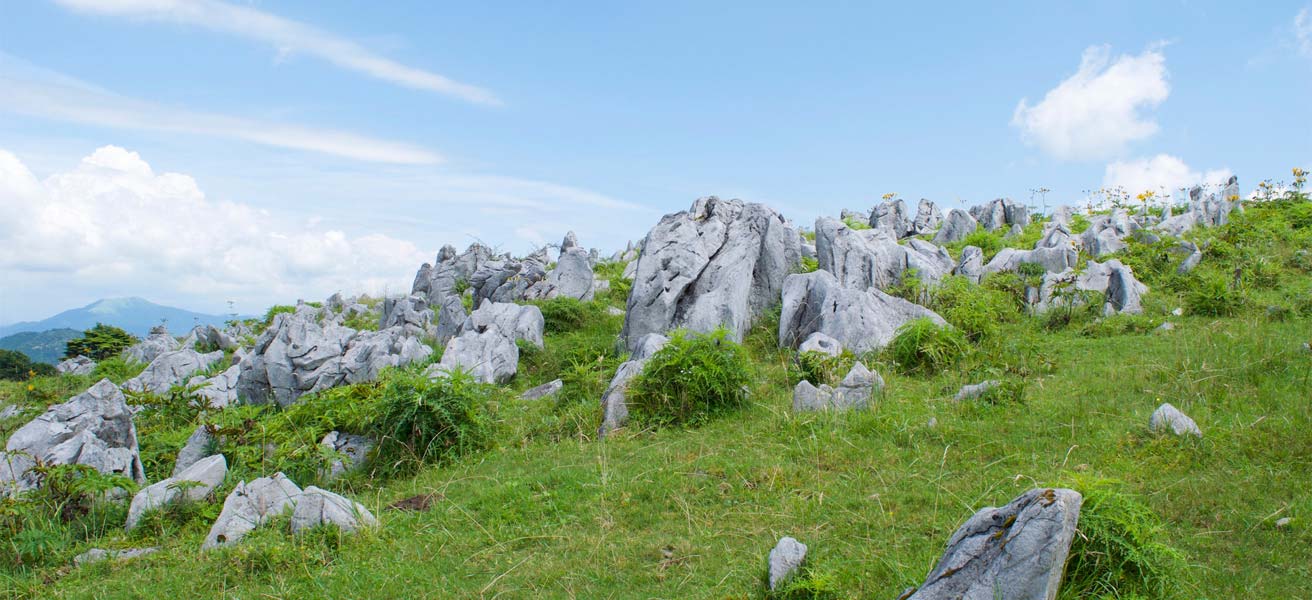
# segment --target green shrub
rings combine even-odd
[[[968,279],[958,276],[948,276],[943,279],[938,286],[931,291],[927,305],[951,324],[961,330],[971,342],[977,343],[984,339],[998,335],[1003,325],[1017,321],[1021,315],[1015,302],[1007,293],[994,288],[974,284]]]
[[[105,499],[105,495],[114,490],[124,490],[129,496],[136,492],[136,483],[126,477],[102,474],[89,465],[38,465],[32,470],[40,483],[38,488],[19,496],[0,499],[0,572],[21,572],[65,563],[78,543],[121,530],[126,514],[126,504]]]
[[[120,385],[127,380],[137,376],[147,365],[128,361],[118,355],[98,362],[92,374],[92,378],[98,381],[103,378],[108,378],[115,384]]]
[[[847,350],[836,356],[831,356],[821,352],[809,351],[797,353],[792,362],[793,375],[790,379],[794,382],[805,380],[817,385],[822,384],[837,385],[857,361],[857,357]]]
[[[981,226],[971,233],[962,241],[958,243],[961,247],[970,246],[975,246],[980,248],[983,254],[983,259],[986,263],[990,259],[1006,246],[1005,240],[999,235],[987,231]]]
[[[1173,597],[1180,591],[1187,563],[1182,553],[1168,544],[1162,520],[1137,498],[1123,491],[1118,483],[1108,480],[1077,479],[1071,486],[1083,495],[1083,501],[1060,595],[1062,599],[1091,598]]]
[[[1029,307],[1026,297],[1026,284],[1018,274],[1008,271],[1001,271],[987,274],[981,279],[980,286],[986,289],[1002,292],[1010,298],[1017,311],[1027,311]]]
[[[722,328],[708,334],[698,335],[683,331],[674,332],[666,346],[649,359],[641,372],[630,384],[626,397],[634,423],[646,426],[695,426],[723,413],[739,408],[747,402],[745,387],[749,383],[750,367],[746,354],[740,345],[728,339],[728,331]]]
[[[1242,291],[1232,286],[1224,277],[1212,275],[1198,277],[1187,294],[1185,300],[1186,308],[1193,314],[1212,316],[1232,316],[1238,313],[1246,304],[1246,298]]]
[[[842,221],[847,227],[853,230],[866,230],[871,229],[870,225],[866,222],[862,222],[859,218],[850,216],[842,219]]]
[[[797,272],[802,273],[810,273],[819,269],[818,259],[815,257],[808,257],[804,256],[800,260],[799,266]]]
[[[35,376],[50,376],[55,374],[54,367],[48,364],[32,362],[27,355],[19,351],[0,349],[0,379],[15,381],[25,380]]]
[[[66,344],[65,358],[70,358],[82,355],[97,361],[117,356],[124,350],[139,340],[121,328],[98,323],[95,326],[85,331],[82,337],[69,340]]]
[[[610,318],[606,311],[607,306],[601,302],[591,301],[586,302],[575,298],[565,297],[559,297],[550,299],[532,302],[542,311],[544,319],[544,334],[563,333],[579,330],[593,323]]]
[[[949,325],[940,325],[927,318],[923,318],[910,321],[901,326],[888,348],[891,357],[900,367],[909,372],[933,373],[957,362],[966,354],[969,345],[964,334]]]
[[[771,591],[767,590],[765,597],[769,600],[828,600],[842,597],[834,576],[829,573],[823,573],[811,568],[809,560],[804,562],[798,572],[784,582],[776,589]],[[768,585],[768,569],[763,582]]]
[[[1026,385],[1023,380],[1015,379],[1003,379],[995,386],[990,388],[976,398],[977,402],[998,406],[1010,404],[1023,404]]]
[[[370,422],[370,429],[379,439],[378,459],[382,459],[384,468],[411,468],[422,463],[440,462],[486,448],[490,440],[489,402],[495,389],[492,385],[480,383],[466,372],[456,371],[433,380],[415,370],[396,370],[383,382],[376,415]]]
[[[273,305],[266,312],[262,322],[265,327],[271,325],[274,319],[278,314],[293,313],[296,311],[296,307],[289,305]]]
[[[928,287],[923,282],[917,269],[911,268],[905,270],[896,284],[887,288],[886,293],[919,304],[924,304],[928,302]]]

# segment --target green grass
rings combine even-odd
[[[235,472],[213,500],[156,517],[130,536],[111,526],[57,548],[45,562],[27,567],[0,564],[0,597],[488,597],[761,598],[764,557],[782,535],[791,535],[811,547],[806,567],[815,589],[836,598],[890,598],[923,580],[954,530],[982,506],[999,506],[1034,486],[1069,485],[1088,494],[1067,597],[1292,598],[1312,596],[1312,367],[1312,356],[1299,347],[1312,338],[1312,316],[1299,308],[1312,283],[1293,257],[1306,229],[1252,235],[1283,214],[1248,209],[1255,223],[1200,234],[1231,244],[1200,264],[1200,276],[1219,276],[1265,256],[1274,271],[1240,279],[1244,303],[1229,316],[1168,312],[1186,302],[1192,283],[1165,268],[1140,275],[1152,287],[1143,317],[1089,318],[1054,323],[1005,308],[1007,298],[958,290],[941,301],[962,311],[947,318],[973,324],[964,357],[948,365],[907,374],[882,355],[862,357],[887,383],[871,409],[848,413],[791,413],[791,387],[800,371],[792,353],[772,347],[778,313],[767,314],[743,342],[754,373],[745,405],[694,428],[624,429],[595,441],[599,396],[622,357],[614,343],[622,319],[604,314],[546,334],[546,349],[525,352],[518,377],[486,403],[491,446],[406,474],[360,474],[330,485],[365,504],[384,524],[379,531],[345,537],[328,530],[294,538],[281,526],[264,527],[233,549],[197,551],[224,495],[237,480],[287,467],[330,426],[366,426],[386,383],[354,385],[306,399],[311,404],[285,411],[239,407],[212,417],[231,429]],[[1156,436],[1146,431],[1150,413],[1167,401],[1194,417],[1205,434],[1201,440]],[[67,559],[91,546],[117,548],[158,545],[161,552],[129,563],[65,569]],[[137,417],[144,447],[194,427],[196,417],[164,409]],[[29,398],[17,382],[0,385],[0,403],[55,401],[92,378],[37,378],[42,394]],[[961,385],[990,378],[1010,382],[1007,398],[956,404],[949,399]],[[566,379],[565,391],[555,400],[521,401],[517,392],[558,377]],[[416,513],[387,510],[387,504],[419,494],[435,494],[431,509]],[[152,481],[166,468],[166,451],[153,450]],[[1266,317],[1269,304],[1289,307],[1279,320]],[[1164,319],[1177,325],[1170,333],[1152,329]],[[986,328],[980,314],[1006,319]],[[260,449],[268,441],[278,448],[271,457]]]

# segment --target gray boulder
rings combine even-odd
[[[943,222],[943,215],[934,202],[927,199],[921,199],[919,202],[916,216],[912,224],[912,234],[925,234],[934,233]]]
[[[56,372],[61,375],[87,375],[92,373],[96,366],[96,362],[85,356],[80,355],[73,358],[66,359],[57,364],[55,368]]]
[[[954,270],[954,274],[966,278],[975,283],[979,283],[983,275],[983,254],[982,249],[976,246],[965,246],[962,250],[960,258],[957,265]]]
[[[768,555],[768,588],[772,591],[776,590],[789,579],[797,574],[805,560],[808,549],[806,545],[791,537],[782,537]]]
[[[963,240],[978,229],[979,223],[966,211],[958,209],[951,209],[945,219],[942,226],[932,240],[936,245],[944,245]]]
[[[578,246],[577,239],[571,230],[562,243],[559,257],[554,268],[547,274],[545,279],[534,284],[527,290],[525,296],[529,299],[545,299],[559,297],[567,297],[590,301],[594,294],[595,281],[593,269],[593,259],[587,251]]]
[[[540,253],[521,259],[495,258],[483,264],[470,278],[470,286],[476,306],[485,300],[501,303],[510,303],[525,299],[530,288],[547,278],[546,266],[547,262],[545,254]]]
[[[162,354],[175,351],[181,349],[181,344],[169,334],[166,328],[162,326],[156,326],[150,330],[148,337],[124,350],[122,356],[126,361],[149,364]]]
[[[203,459],[212,455],[212,450],[215,445],[215,440],[206,425],[199,425],[185,443],[183,448],[177,454],[172,476],[177,477],[193,465]]]
[[[393,327],[401,327],[404,333],[413,336],[424,336],[433,328],[434,312],[429,308],[426,296],[422,294],[414,293],[405,297],[390,297],[383,300],[382,309],[379,322],[379,329],[384,330]]]
[[[136,433],[130,410],[121,391],[107,379],[103,379],[86,391],[61,404],[55,405],[11,434],[6,444],[5,458],[0,459],[0,491],[20,491],[35,488],[36,482],[30,471],[34,460],[47,465],[79,464],[89,466],[102,473],[125,476],[139,484],[145,484],[144,469],[139,456]]]
[[[1022,600],[1054,600],[1060,587],[1071,543],[1075,535],[1082,499],[1079,493],[1068,489],[1047,488],[1028,491],[1002,508],[987,507],[979,511],[953,534],[943,555],[924,583],[907,600],[992,600],[999,598]]]
[[[1074,248],[1075,239],[1070,232],[1069,227],[1060,223],[1051,222],[1044,225],[1043,235],[1036,244],[1035,248]]]
[[[436,339],[436,343],[444,347],[447,342],[458,334],[466,319],[467,315],[461,298],[456,295],[449,295],[443,300],[437,317],[437,321],[434,333]]]
[[[913,232],[913,220],[909,217],[905,203],[901,198],[879,204],[873,210],[869,219],[869,225],[872,229],[884,231],[895,240],[905,237]]]
[[[261,477],[250,482],[240,481],[225,500],[221,513],[213,525],[202,546],[202,550],[234,544],[257,527],[289,510],[294,509],[302,492],[300,488],[280,472],[270,477]]]
[[[184,498],[193,501],[198,501],[209,495],[223,482],[227,472],[227,463],[223,455],[219,454],[201,459],[178,474],[141,489],[133,498],[129,507],[125,528],[130,531],[136,527],[147,513]]]
[[[839,411],[844,410],[863,409],[867,407],[873,394],[883,388],[884,382],[878,374],[868,370],[861,362],[856,362],[837,388],[822,384],[817,387],[804,380],[795,387],[793,401],[793,412],[805,412],[829,410]]]
[[[224,371],[212,377],[206,378],[202,376],[193,377],[187,382],[189,386],[198,386],[195,394],[206,403],[209,407],[221,409],[236,403],[238,399],[237,387],[241,371],[241,364],[235,364]]]
[[[1074,267],[1078,262],[1079,252],[1070,244],[1063,247],[1036,248],[1032,250],[1019,250],[1012,248],[1004,248],[995,255],[983,268],[984,274],[1006,271],[1018,271],[1022,263],[1035,263],[1043,266],[1047,272],[1058,273]]]
[[[535,400],[549,397],[553,397],[560,392],[563,387],[563,382],[560,378],[541,385],[540,385],[525,391],[520,395],[521,399],[530,400]]]
[[[478,381],[485,383],[506,383],[517,373],[519,354],[518,348],[512,339],[495,326],[479,331],[470,329],[449,341],[439,363],[431,365],[424,372],[430,378],[441,377],[457,369],[467,371]]]
[[[291,529],[293,533],[300,533],[321,525],[333,525],[343,532],[352,533],[364,528],[372,528],[378,525],[377,519],[362,505],[329,491],[310,485],[297,498],[291,520]]]
[[[811,273],[790,275],[784,284],[779,332],[779,344],[784,347],[792,347],[818,331],[838,340],[843,347],[860,354],[883,348],[894,338],[897,329],[907,322],[919,318],[928,318],[943,326],[944,320],[931,310],[874,289],[862,290],[843,287],[833,275],[826,271],[816,271]]]
[[[447,245],[440,250],[434,263],[430,264],[426,263],[417,272],[411,292],[425,295],[430,306],[439,306],[446,297],[456,294],[457,288],[463,284],[468,284],[476,271],[492,258],[492,251],[485,246],[476,243],[469,246],[465,252],[458,255],[453,247]]]
[[[122,389],[135,392],[146,392],[158,395],[167,394],[172,387],[187,381],[192,374],[206,369],[221,360],[225,354],[221,351],[215,351],[204,355],[189,348],[159,354],[139,375],[124,382]]]
[[[647,360],[667,344],[669,339],[659,334],[649,333],[639,339],[628,360],[620,365],[602,397],[603,418],[598,433],[599,437],[603,437],[610,432],[622,426],[627,422],[628,410],[625,397],[629,383],[641,372]]]
[[[494,327],[504,335],[514,340],[524,340],[539,348],[544,346],[543,334],[545,322],[542,312],[537,306],[494,302],[485,299],[480,307],[469,314],[462,326],[459,333],[473,332],[480,333]]]
[[[970,215],[989,232],[995,231],[1013,226],[1026,227],[1029,223],[1028,211],[1026,207],[1007,198],[997,199],[983,205],[974,206],[970,210]]]
[[[321,474],[325,479],[330,481],[362,467],[369,453],[376,445],[375,440],[369,437],[335,431],[331,431],[322,438],[320,445],[329,451],[338,455],[329,466],[326,472]]]
[[[839,356],[843,350],[842,344],[837,340],[821,332],[817,331],[809,335],[798,347],[798,353],[811,352],[815,352],[834,357]]]
[[[181,347],[186,348],[198,349],[203,352],[211,352],[217,350],[226,351],[236,349],[239,344],[231,334],[212,325],[195,326],[181,344]]]
[[[1051,218],[1050,223],[1055,224],[1059,224],[1068,230],[1073,225],[1074,209],[1069,206],[1064,205],[1056,207],[1053,212]]]
[[[954,397],[954,401],[959,402],[979,398],[991,390],[1001,385],[1001,382],[997,380],[988,380],[975,384],[969,384],[962,386]]]
[[[1201,438],[1203,433],[1192,419],[1169,403],[1164,403],[1154,411],[1150,418],[1150,429],[1155,432],[1162,432],[1167,430],[1177,436],[1190,435]]]
[[[1136,279],[1131,268],[1114,259],[1103,263],[1089,261],[1082,272],[1071,270],[1045,275],[1039,291],[1039,298],[1035,306],[1036,312],[1043,312],[1057,306],[1062,306],[1066,303],[1080,304],[1083,300],[1074,292],[1097,292],[1103,294],[1104,302],[1103,313],[1107,315],[1123,312],[1131,314],[1142,314],[1142,296],[1150,290]]]
[[[710,197],[697,200],[689,210],[665,216],[648,234],[637,264],[633,287],[628,298],[625,320],[621,336],[630,350],[648,333],[661,333],[680,327],[704,333],[725,325],[734,341],[739,341],[757,317],[776,302],[785,276],[800,265],[799,237],[795,228],[772,209],[759,204]]]

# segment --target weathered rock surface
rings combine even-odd
[[[224,353],[218,350],[204,355],[189,348],[159,354],[140,374],[124,382],[122,389],[135,392],[146,392],[158,395],[167,394],[172,387],[186,381],[192,374],[206,369],[223,358]]]
[[[862,290],[843,287],[833,275],[826,271],[816,271],[811,273],[790,275],[784,285],[779,334],[780,346],[791,347],[818,331],[838,340],[843,347],[860,354],[885,347],[893,338],[897,329],[907,322],[919,318],[928,318],[941,325],[946,323],[940,316],[928,309],[874,289]]]
[[[125,527],[129,531],[135,528],[147,513],[183,498],[193,501],[198,501],[206,497],[222,484],[227,472],[226,458],[220,454],[203,458],[176,475],[141,489],[133,498],[130,505]]]
[[[14,432],[7,441],[5,457],[0,460],[0,492],[21,491],[34,488],[37,483],[29,471],[33,465],[33,458],[47,465],[80,464],[89,466],[103,473],[124,476],[140,484],[145,484],[144,469],[139,456],[136,432],[129,408],[121,391],[107,379],[103,379],[86,391],[61,404],[55,405]],[[16,454],[25,452],[30,458]]]
[[[974,384],[969,384],[962,386],[954,397],[954,400],[958,402],[979,398],[991,390],[1002,384],[997,380],[987,380],[980,383]]]
[[[975,283],[979,283],[983,275],[983,254],[982,249],[976,246],[965,246],[962,250],[960,259],[954,271],[954,274],[966,278]]]
[[[211,407],[220,409],[236,403],[238,399],[237,388],[242,366],[238,363],[218,374],[208,378],[201,376],[193,377],[187,382],[189,386],[199,386],[195,393]]]
[[[83,566],[109,560],[115,560],[117,561],[128,560],[151,554],[157,552],[159,548],[151,547],[116,550],[108,550],[97,548],[93,548],[82,553],[74,557],[73,562],[75,566]]]
[[[212,455],[212,450],[215,444],[215,440],[206,425],[199,425],[185,443],[183,448],[177,454],[172,476],[176,477],[201,460]]]
[[[334,525],[343,532],[352,533],[362,528],[378,526],[378,521],[364,506],[332,492],[313,486],[309,486],[303,490],[295,502],[295,506],[291,519],[291,529],[293,533],[300,533],[320,525]]]
[[[1074,537],[1082,501],[1080,493],[1067,489],[1044,488],[1028,491],[1004,507],[981,509],[953,534],[942,557],[922,586],[909,596],[909,600],[992,600],[999,598],[1022,600],[1054,600],[1059,589],[1071,543]]]
[[[823,383],[817,387],[804,380],[795,387],[793,399],[793,412],[804,412],[828,410],[842,410],[863,409],[867,407],[873,394],[883,388],[884,382],[878,374],[868,370],[861,362],[857,362],[836,388]]]
[[[625,397],[629,383],[641,372],[647,360],[667,344],[669,339],[659,334],[649,333],[639,339],[628,360],[620,365],[602,397],[603,420],[599,430],[599,436],[603,437],[608,433],[622,426],[627,422],[628,410]]]
[[[711,197],[697,200],[689,210],[665,216],[648,234],[638,261],[621,337],[631,351],[646,334],[664,332],[681,327],[704,333],[726,325],[733,341],[739,341],[758,315],[778,301],[784,277],[801,263],[798,231],[777,213],[763,205]]]
[[[843,350],[842,344],[837,340],[821,332],[817,331],[809,335],[799,346],[797,350],[799,354],[806,352],[816,352],[833,357],[839,356]]]
[[[808,549],[806,545],[791,537],[782,537],[770,552],[768,558],[768,588],[772,591],[777,589],[789,579],[797,574],[805,560]]]
[[[571,230],[561,244],[560,253],[554,268],[548,272],[544,280],[534,283],[526,292],[525,297],[529,299],[546,299],[558,297],[567,297],[590,301],[594,294],[595,280],[592,266],[594,261],[590,254],[578,245],[576,236]]]
[[[984,274],[1006,271],[1018,271],[1022,263],[1034,263],[1043,266],[1047,272],[1058,273],[1074,267],[1078,262],[1078,252],[1072,245],[1068,244],[1064,246],[1039,248],[1031,250],[1019,250],[1012,248],[1004,248],[995,255],[983,268]]]
[[[425,370],[425,374],[431,378],[439,377],[458,369],[469,372],[476,380],[485,383],[506,383],[517,373],[519,354],[518,348],[512,339],[496,327],[489,327],[480,332],[472,329],[465,332],[449,341],[439,363],[431,365]]]
[[[535,400],[549,397],[553,397],[560,392],[563,387],[563,382],[560,378],[532,388],[522,393],[520,397],[526,400]]]
[[[945,219],[942,226],[936,234],[932,241],[939,246],[963,240],[972,233],[976,231],[979,225],[975,218],[966,211],[958,209],[951,209]]]
[[[280,472],[270,477],[261,477],[250,482],[240,481],[225,500],[222,511],[213,525],[202,546],[203,550],[236,543],[252,530],[286,511],[294,508],[302,492],[298,486]]]
[[[470,314],[461,326],[460,335],[469,332],[479,333],[495,328],[514,341],[523,340],[539,348],[544,346],[543,334],[545,322],[543,314],[537,306],[508,303],[500,303],[484,300],[481,306]]]
[[[148,337],[124,350],[123,358],[128,361],[148,364],[161,354],[181,349],[181,344],[168,333],[167,329],[162,326],[152,328]]]
[[[434,263],[422,265],[416,275],[411,292],[424,295],[430,306],[440,306],[448,296],[455,295],[458,287],[463,284],[468,284],[476,271],[486,262],[492,259],[492,251],[485,246],[476,243],[469,246],[465,252],[458,255],[453,247],[447,245],[440,250]]]
[[[227,332],[212,325],[197,326],[192,329],[180,344],[181,348],[195,349],[204,353],[220,350],[226,351],[237,348],[239,344],[234,337]]]
[[[96,362],[85,356],[80,355],[73,358],[66,359],[57,364],[55,368],[56,373],[63,375],[84,375],[91,374],[94,370],[96,366]]]
[[[320,443],[324,448],[341,456],[333,460],[326,472],[322,474],[326,480],[332,480],[364,466],[366,460],[369,453],[376,445],[375,440],[369,437],[336,431],[332,431],[324,435]]]
[[[970,215],[982,226],[988,231],[992,232],[1013,226],[1026,227],[1029,223],[1028,211],[1025,206],[1015,202],[1008,198],[996,199],[983,205],[974,206],[970,210]]]
[[[1164,403],[1155,410],[1150,419],[1150,429],[1155,432],[1163,432],[1168,430],[1175,435],[1180,436],[1191,435],[1202,438],[1202,432],[1192,419],[1169,403]]]
[[[919,202],[916,216],[912,224],[912,234],[925,234],[934,233],[943,222],[943,215],[934,202],[922,198]]]
[[[1108,315],[1117,313],[1142,314],[1142,296],[1150,290],[1136,279],[1131,268],[1115,259],[1101,263],[1089,261],[1081,273],[1070,270],[1045,275],[1039,291],[1039,299],[1035,306],[1035,311],[1042,312],[1069,302],[1079,305],[1082,301],[1074,292],[1086,291],[1102,293],[1104,298],[1103,314]]]
[[[458,335],[467,317],[463,303],[460,297],[456,295],[449,295],[443,300],[438,313],[436,325],[434,329],[434,335],[436,339],[436,343],[444,347],[449,340]]]
[[[511,303],[526,298],[531,287],[547,278],[546,267],[547,263],[545,252],[520,259],[500,257],[487,261],[470,277],[470,287],[476,306],[485,300],[501,303]]]
[[[815,223],[818,267],[831,273],[846,287],[861,289],[873,287],[882,289],[900,282],[909,269],[915,269],[921,281],[932,283],[951,273],[956,265],[946,249],[926,241],[912,238],[906,245],[900,244],[885,230],[855,230],[834,219],[821,218]]]
[[[905,203],[902,199],[890,200],[876,206],[870,216],[868,223],[872,229],[883,231],[895,240],[905,237],[913,233],[913,221],[909,216]]]
[[[393,327],[400,327],[405,334],[413,336],[424,336],[432,329],[434,315],[433,310],[429,308],[426,296],[418,293],[413,293],[404,297],[390,297],[383,300],[379,324],[379,330],[383,330]]]

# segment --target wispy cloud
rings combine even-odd
[[[264,145],[324,153],[363,161],[400,164],[434,164],[442,161],[441,155],[412,144],[376,139],[331,129],[320,129],[168,107],[120,95],[54,72],[39,68],[0,52],[0,110],[32,116],[113,128],[173,132],[243,140]]]
[[[1293,25],[1293,30],[1297,43],[1299,52],[1306,58],[1312,59],[1312,16],[1308,8],[1303,8],[1295,17]]]
[[[503,102],[488,89],[460,82],[430,71],[405,65],[383,57],[351,41],[321,30],[310,25],[244,6],[238,6],[215,0],[53,0],[58,4],[74,11],[86,14],[180,23],[244,37],[272,44],[281,57],[291,53],[299,53],[317,57],[345,69],[353,70],[390,83],[458,98],[469,102],[496,106]]]

